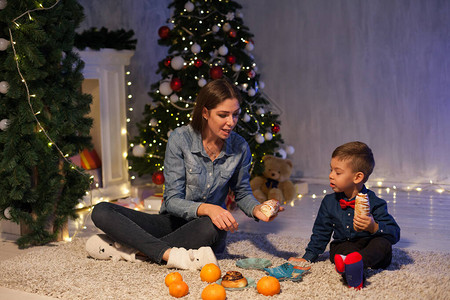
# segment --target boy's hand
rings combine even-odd
[[[363,231],[367,231],[373,234],[378,231],[378,225],[374,220],[372,215],[355,215],[354,218],[353,224],[355,231],[359,232]]]

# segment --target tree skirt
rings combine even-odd
[[[171,299],[168,290],[164,283],[165,276],[172,271],[163,266],[147,262],[141,263],[98,261],[88,258],[84,248],[86,238],[79,238],[69,243],[59,243],[37,248],[31,252],[0,262],[0,286],[63,299]],[[333,266],[324,254],[321,261],[314,263],[309,273],[304,274],[303,280],[297,282],[281,281],[281,293],[269,299],[428,299],[450,299],[450,254],[405,250],[394,248],[392,265],[386,270],[367,270],[365,287],[360,291],[353,290],[344,285],[341,276],[336,273]],[[236,233],[229,234],[227,252],[219,262],[223,275],[226,271],[235,270],[242,272],[244,276],[258,280],[267,274],[263,271],[242,269],[234,265],[238,259],[249,257],[259,257],[271,260],[274,266],[278,266],[286,262],[290,256],[302,256],[308,240],[273,234],[265,235]],[[207,284],[199,279],[199,271],[179,271],[189,287],[189,294],[182,299],[200,299],[202,290]],[[227,291],[227,299],[268,299],[258,293],[254,287],[238,291]]]

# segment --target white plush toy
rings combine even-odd
[[[127,261],[136,262],[141,262],[145,260],[144,258],[136,255],[139,251],[134,249],[127,246],[122,245],[116,242],[111,239],[105,234],[98,234],[89,238],[86,243],[86,249],[88,253],[92,258],[102,260],[109,260],[118,261],[122,259]]]

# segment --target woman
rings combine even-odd
[[[165,186],[164,199],[159,215],[151,215],[104,202],[97,204],[92,213],[92,219],[95,225],[113,239],[136,249],[148,256],[151,261],[161,264],[167,261],[167,266],[183,269],[199,269],[207,263],[217,263],[213,250],[217,254],[224,251],[227,231],[234,232],[238,229],[238,224],[232,215],[225,207],[225,201],[230,188],[234,192],[237,205],[244,213],[250,217],[267,222],[275,217],[269,218],[260,211],[261,204],[254,198],[249,182],[250,177],[251,153],[246,141],[233,130],[237,123],[240,112],[240,91],[231,83],[224,79],[212,81],[202,88],[198,95],[191,124],[175,129],[170,136],[166,149],[164,165]]]

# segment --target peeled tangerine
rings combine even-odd
[[[269,276],[265,276],[260,279],[257,284],[257,289],[258,293],[259,293],[266,296],[272,296],[276,294],[280,293],[280,285],[279,281],[275,277]]]

